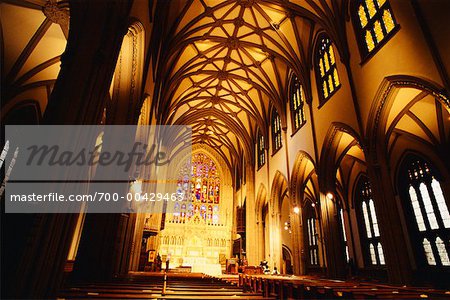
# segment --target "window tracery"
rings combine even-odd
[[[400,176],[404,176],[407,180],[402,187],[407,197],[405,204],[414,228],[417,241],[423,248],[418,251],[419,255],[428,266],[446,267],[450,265],[449,255],[450,251],[450,245],[449,241],[450,231],[450,216],[448,208],[437,173],[432,165],[417,156],[411,156],[406,159]]]
[[[370,182],[366,176],[361,176],[358,182],[356,191],[357,203],[359,211],[359,218],[364,230],[361,241],[365,249],[368,249],[368,257],[367,261],[372,265],[385,265],[384,254],[380,238],[380,233],[378,224],[378,220],[374,204]]]
[[[272,131],[272,136],[273,152],[275,152],[281,148],[282,146],[282,135],[281,120],[279,115],[275,108],[274,110],[273,108],[272,117],[272,127],[271,125]]]
[[[371,52],[384,40],[393,32],[397,25],[392,13],[389,1],[385,0],[358,0],[357,13],[359,22],[358,31],[360,35],[362,44],[364,44],[362,48],[365,55],[369,54]]]
[[[293,76],[291,80],[290,91],[290,102],[292,122],[294,131],[298,129],[306,123],[305,110],[304,112],[305,106],[305,97],[303,87],[296,76]]]
[[[329,99],[340,86],[340,82],[339,77],[336,66],[336,60],[334,51],[333,46],[331,41],[328,37],[324,36],[320,39],[318,50],[318,58],[317,62],[318,64],[317,68],[319,91],[320,89],[323,101]]]

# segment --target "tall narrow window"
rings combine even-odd
[[[345,228],[344,218],[343,213],[343,209],[341,208],[339,208],[339,220],[341,224],[342,234],[344,244],[345,248],[345,254],[346,260],[348,263],[349,259],[349,251],[348,247],[347,236]]]
[[[258,129],[257,145],[258,163],[258,168],[262,167],[265,163],[265,144],[264,137]]]
[[[450,267],[450,216],[447,204],[441,185],[438,174],[434,167],[421,158],[411,155],[404,160],[399,175],[401,188],[404,199],[404,204],[405,208],[413,234],[414,245],[421,245],[415,249],[419,265],[423,266],[442,267]]]
[[[322,102],[330,98],[333,93],[339,88],[340,84],[339,78],[336,66],[336,60],[334,51],[333,46],[331,40],[327,37],[323,36],[320,40],[318,47],[318,54],[317,63],[318,61],[317,72],[318,84],[319,88],[322,92]]]
[[[308,242],[308,264],[313,267],[319,266],[319,262],[318,233],[316,225],[316,213],[314,208],[311,203],[307,203],[304,209],[304,218],[306,221],[307,226],[306,227],[306,238]]]
[[[298,78],[294,75],[291,80],[290,89],[290,105],[292,121],[294,131],[300,128],[304,123],[305,125],[306,119],[304,110],[305,102],[305,97],[303,87],[299,82]]]
[[[391,8],[388,0],[358,0],[357,9],[357,18],[359,21],[357,25],[357,32],[361,41],[361,49],[364,56],[366,56],[380,45],[380,43],[393,33],[393,30],[398,26],[393,16]]]
[[[272,136],[273,152],[275,152],[281,148],[282,144],[282,137],[281,120],[279,115],[275,108],[274,110],[273,108],[272,117]]]
[[[361,224],[362,231],[364,232],[361,237],[361,241],[363,249],[366,249],[366,260],[369,265],[385,265],[384,253],[380,239],[380,234],[377,216],[375,209],[370,183],[366,176],[361,176],[357,184],[356,195],[357,200],[359,221]]]

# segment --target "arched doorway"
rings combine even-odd
[[[283,274],[293,274],[293,266],[292,262],[293,258],[291,250],[286,246],[284,244],[282,248],[283,266],[281,272]]]

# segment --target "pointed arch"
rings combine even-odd
[[[286,178],[281,172],[277,170],[272,181],[271,189],[271,193],[269,201],[270,206],[273,210],[275,212],[280,212],[281,206],[281,202],[284,196],[288,194],[288,182]]]
[[[17,102],[16,104],[9,109],[2,109],[2,113],[1,117],[3,125],[9,124],[10,125],[33,125],[41,123],[42,115],[41,110],[39,102],[31,99]]]
[[[355,130],[350,126],[346,124],[338,122],[333,122],[330,126],[322,146],[320,163],[319,168],[321,176],[321,185],[324,190],[331,191],[335,191],[337,187],[336,182],[337,176],[340,176],[339,172],[339,167],[344,158],[351,158],[354,163],[365,165],[366,159],[361,144],[359,136]],[[353,166],[351,166],[348,176],[351,176],[353,171]],[[348,182],[349,178],[343,183]]]
[[[267,198],[268,196],[266,187],[261,183],[258,189],[255,208],[257,220],[258,221],[260,217],[260,213],[265,205],[267,204],[268,200]]]
[[[447,95],[442,92],[443,88],[437,84],[423,79],[407,75],[397,75],[384,78],[377,91],[370,112],[366,130],[366,134],[368,138],[370,155],[376,164],[381,159],[380,155],[392,155],[396,147],[399,143],[401,137],[405,137],[418,143],[434,152],[434,147],[444,145],[448,148],[449,139],[448,132],[445,132],[442,121],[438,121],[437,125],[438,131],[433,131],[430,127],[432,119],[443,120],[450,114],[450,101]],[[415,125],[412,131],[401,125],[404,117],[406,117]],[[430,109],[418,109],[422,104],[427,106]]]
[[[311,156],[307,152],[303,151],[299,151],[297,154],[292,171],[290,184],[291,198],[293,202],[293,205],[299,206],[303,206],[303,202],[305,199],[305,192],[316,196],[314,198],[318,197],[319,192],[316,171],[316,166],[314,161]],[[310,182],[309,186],[307,189],[308,183]]]

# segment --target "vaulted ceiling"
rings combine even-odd
[[[310,92],[310,76],[313,41],[318,30],[325,28],[337,46],[343,37],[337,28],[344,28],[339,22],[345,22],[348,0],[223,0],[160,0],[163,5],[169,6],[167,19],[160,23],[168,28],[155,27],[159,32],[160,49],[155,77],[157,81],[153,106],[158,124],[184,124],[193,125],[193,143],[204,143],[217,150],[230,166],[240,164],[243,156],[252,163],[256,130],[261,130],[267,141],[271,108],[275,107],[281,117],[282,125],[286,126],[287,81],[293,72],[302,80],[307,97]],[[11,87],[6,98],[10,106],[24,99],[35,98],[45,107],[59,70],[60,55],[64,49],[68,32],[68,0],[7,0],[1,4],[3,55],[2,71],[4,83]],[[152,32],[151,40],[158,40],[158,33]],[[151,19],[156,19],[160,11],[156,9]]]
[[[68,1],[44,0],[5,0],[0,3],[2,55],[2,85],[8,86],[7,90],[2,91],[2,102],[6,106],[5,111],[24,100],[32,99],[41,103],[42,108],[46,105],[48,98],[60,69],[60,57],[66,46],[69,27],[69,20]]]
[[[283,127],[286,123],[285,112],[288,80],[293,72],[308,86],[311,51],[315,29],[329,25],[333,19],[333,9],[341,12],[342,6],[335,4],[342,1],[295,1],[231,0],[224,1],[208,0],[194,0],[190,1],[172,1],[173,8],[179,11],[167,36],[164,36],[164,43],[158,78],[161,92],[157,108],[160,124],[190,124],[193,129],[193,143],[204,143],[214,148],[232,165],[238,157],[246,156],[252,162],[256,130],[259,128],[266,137],[269,126],[270,113],[273,106],[281,116]]]

